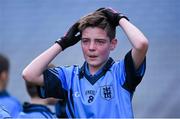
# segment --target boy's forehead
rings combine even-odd
[[[103,38],[107,39],[108,38],[107,33],[104,29],[97,27],[89,27],[85,28],[82,32],[82,38],[85,37],[92,37]]]

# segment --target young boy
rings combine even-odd
[[[63,99],[66,101],[66,112],[68,117],[76,118],[80,117],[95,118],[111,117],[126,118],[133,117],[132,105],[131,100],[136,87],[140,82],[144,74],[145,70],[145,57],[148,47],[148,42],[145,36],[133,24],[128,21],[128,18],[118,13],[112,9],[108,8],[101,8],[90,14],[82,18],[72,26],[64,37],[63,37],[47,50],[35,59],[24,69],[23,74],[24,79],[42,86],[42,91],[45,91],[41,95],[45,97],[53,97]],[[63,67],[59,67],[52,69],[46,70],[47,65],[62,51],[68,47],[73,45],[77,43],[81,38],[81,45],[85,60],[84,65],[80,68],[77,66]],[[109,57],[110,51],[114,50],[116,46],[117,42],[115,35],[115,29],[118,25],[121,27],[127,36],[133,48],[128,52],[123,60],[115,62],[112,58]],[[79,33],[80,31],[80,35],[76,35]]]
[[[6,91],[8,83],[9,75],[9,61],[4,55],[0,54],[0,105],[1,105],[6,108],[10,115],[10,116],[16,118],[14,117],[18,117],[17,116],[22,109],[20,102],[14,97],[10,96],[8,92]]]

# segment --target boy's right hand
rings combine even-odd
[[[104,13],[104,14],[107,18],[110,23],[115,26],[118,26],[119,24],[119,20],[122,18],[124,18],[128,20],[129,22],[129,19],[121,13],[118,12],[113,9],[108,7],[109,8],[100,8],[95,11],[97,12],[98,11]]]
[[[62,50],[66,49],[66,48],[71,46],[75,44],[79,41],[80,41],[81,36],[79,35],[81,34],[77,35],[78,31],[79,32],[78,28],[79,24],[79,22],[75,22],[77,23],[73,24],[65,35],[65,36],[62,37],[58,40],[55,42],[57,43],[61,46]]]

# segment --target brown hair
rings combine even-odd
[[[107,35],[110,39],[111,41],[114,37],[115,38],[116,31],[116,27],[115,27],[108,22],[107,19],[102,12],[97,11],[81,18],[79,22],[80,23],[78,27],[78,28],[81,34],[82,32],[82,31],[88,27],[98,27],[106,31],[107,33]]]
[[[25,81],[26,87],[26,89],[28,93],[31,98],[38,97],[39,97],[38,92],[38,86],[32,83]]]

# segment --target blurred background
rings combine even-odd
[[[136,25],[146,36],[149,40],[149,50],[147,56],[147,69],[143,80],[139,86],[138,86],[134,95],[133,102],[134,113],[135,117],[180,117],[180,75],[180,52],[180,0],[0,0],[0,52],[6,55],[10,59],[11,65],[10,80],[8,90],[12,95],[16,97],[22,102],[23,102],[29,99],[26,92],[24,82],[21,75],[22,70],[37,56],[53,44],[55,40],[62,36],[73,23],[81,17],[101,7],[111,7],[127,15],[132,23]],[[84,61],[80,45],[78,44],[66,50],[56,58],[53,62],[56,65],[70,65],[75,64],[82,65]],[[111,55],[115,60],[122,59],[127,52],[131,47],[126,37],[120,27],[117,30],[118,46],[115,51],[113,51]]]

